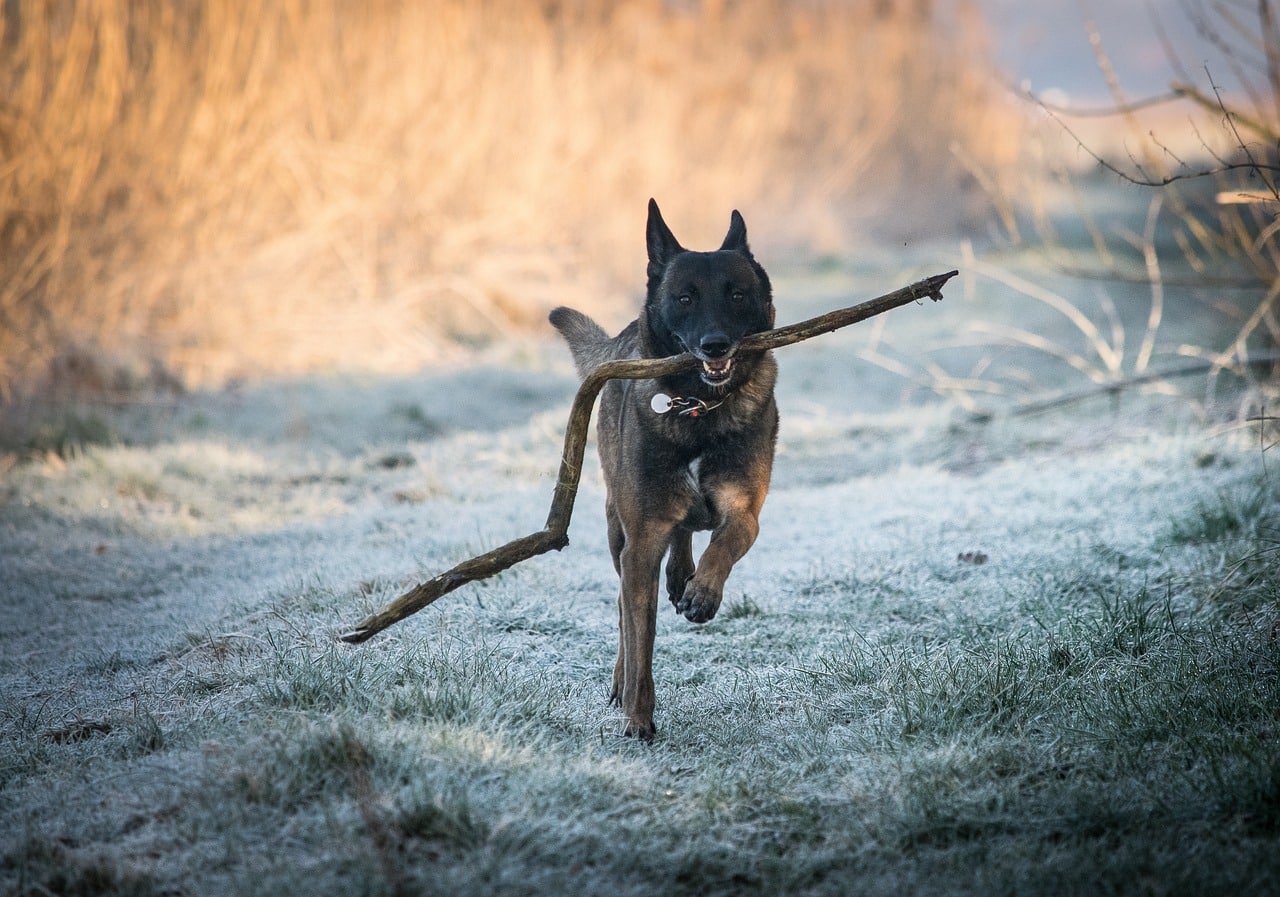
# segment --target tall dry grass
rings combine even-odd
[[[1013,158],[1006,110],[992,99],[981,62],[982,36],[973,14],[921,0],[591,3],[293,0],[263,5],[231,0],[171,4],[162,0],[14,1],[0,11],[0,398],[69,384],[110,387],[162,375],[193,385],[336,366],[398,371],[449,353],[458,343],[531,322],[568,293],[601,310],[641,280],[643,203],[653,194],[694,246],[719,238],[731,207],[742,207],[758,239],[831,249],[865,224],[908,226],[964,213],[972,176],[958,160],[980,159],[993,172]]]

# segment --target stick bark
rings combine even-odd
[[[1005,412],[1009,417],[1028,416],[1090,399],[1103,394],[1117,395],[1126,390],[1154,382],[1188,376],[1225,370],[1242,375],[1243,369],[1270,366],[1280,363],[1280,351],[1254,353],[1245,359],[1227,360],[1197,359],[1175,368],[1151,371],[1090,386],[1077,390],[1062,392],[1020,404]],[[970,416],[976,422],[985,422],[995,417],[991,411],[980,411]]]
[[[379,632],[417,612],[462,585],[493,576],[525,560],[568,545],[567,533],[580,479],[591,414],[598,395],[610,379],[651,379],[690,370],[699,363],[687,353],[660,359],[627,359],[603,363],[585,377],[574,399],[569,416],[557,482],[545,528],[463,562],[418,585],[339,636],[342,641],[354,644],[363,642]],[[921,299],[942,300],[942,286],[958,271],[935,275],[869,301],[794,324],[746,337],[737,351],[754,352],[779,348],[839,329]]]

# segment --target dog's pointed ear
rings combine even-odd
[[[673,257],[677,254],[684,251],[664,221],[655,200],[651,198],[649,202],[646,235],[649,260],[649,273],[658,277]]]
[[[749,256],[750,252],[747,241],[746,225],[742,216],[736,209],[732,211],[729,229],[720,248],[721,252],[727,250],[740,252]]]

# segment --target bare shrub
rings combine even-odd
[[[1130,388],[1184,396],[1175,380],[1207,376],[1206,389],[1195,391],[1213,405],[1223,397],[1218,380],[1245,385],[1243,396],[1230,389],[1238,416],[1266,422],[1265,405],[1274,403],[1280,372],[1280,187],[1280,32],[1272,0],[1203,4],[1189,0],[1175,13],[1190,16],[1208,61],[1193,69],[1169,45],[1170,89],[1162,95],[1132,99],[1113,72],[1105,36],[1090,22],[1084,23],[1113,103],[1107,108],[1064,108],[1024,91],[1044,125],[1027,151],[1040,151],[1040,164],[1022,166],[994,202],[1009,245],[1027,250],[1009,264],[976,256],[971,242],[965,240],[961,265],[972,293],[976,277],[1025,301],[1023,308],[1043,307],[1071,323],[1072,339],[1054,339],[1028,325],[981,320],[970,321],[950,347],[982,348],[968,375],[954,375],[939,367],[919,373],[898,365],[921,384],[984,416],[991,410],[984,397],[1021,398],[1009,410],[1030,412]],[[1085,386],[1051,386],[1045,373],[1072,372]],[[874,344],[867,356],[887,366],[893,360]],[[1068,291],[1050,285],[1064,274],[1070,280]],[[1039,264],[1039,275],[1015,270]]]
[[[1156,202],[1165,202],[1171,214],[1170,235],[1178,247],[1190,284],[1211,290],[1210,302],[1235,324],[1231,338],[1219,347],[1184,347],[1183,354],[1197,354],[1244,373],[1249,360],[1270,354],[1280,345],[1280,322],[1275,309],[1280,290],[1280,193],[1276,187],[1280,168],[1280,32],[1271,0],[1255,3],[1186,4],[1182,11],[1190,16],[1206,48],[1217,49],[1224,58],[1229,87],[1207,66],[1195,72],[1170,51],[1169,61],[1175,77],[1166,96],[1148,99],[1147,104],[1176,103],[1184,108],[1184,128],[1195,134],[1194,157],[1170,148],[1168,137],[1153,131],[1142,135],[1126,161],[1106,158],[1084,147],[1103,167],[1127,183],[1158,190]],[[1150,237],[1143,244],[1145,272],[1154,286],[1160,285]],[[1134,116],[1117,84],[1113,84],[1116,117],[1132,125]],[[1191,116],[1194,111],[1216,126],[1217,134],[1202,134]],[[1224,301],[1220,289],[1245,289],[1244,302]],[[1099,49],[1099,63],[1107,71],[1106,58]]]

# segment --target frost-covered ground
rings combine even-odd
[[[112,438],[41,456],[11,456],[0,484],[0,891],[22,893],[298,893],[520,893],[1191,892],[1274,886],[1279,813],[1277,595],[1267,561],[1277,529],[1276,461],[1251,425],[1237,423],[1232,384],[1185,379],[1178,397],[1131,390],[1033,415],[974,420],[965,403],[1007,411],[1018,399],[1086,385],[1086,375],[1044,352],[1004,349],[966,330],[975,319],[1021,328],[1091,360],[1088,340],[1063,313],[969,268],[940,305],[918,306],[779,352],[782,437],[759,542],[731,576],[720,617],[697,627],[662,607],[656,658],[659,740],[650,748],[615,736],[619,719],[605,701],[616,641],[616,583],[603,536],[603,487],[590,452],[567,549],[463,589],[363,646],[338,645],[334,636],[412,583],[543,524],[575,381],[565,351],[547,338],[497,346],[466,368],[397,379],[327,376],[132,407],[63,409]],[[818,269],[772,264],[780,324],[843,306],[963,263],[959,246]],[[1065,294],[1113,340],[1112,305],[1132,364],[1149,310],[1146,288],[1072,282],[1021,258],[979,260]],[[1215,317],[1190,297],[1169,297],[1154,356],[1214,336]],[[964,403],[946,398],[946,376],[971,379]]]

